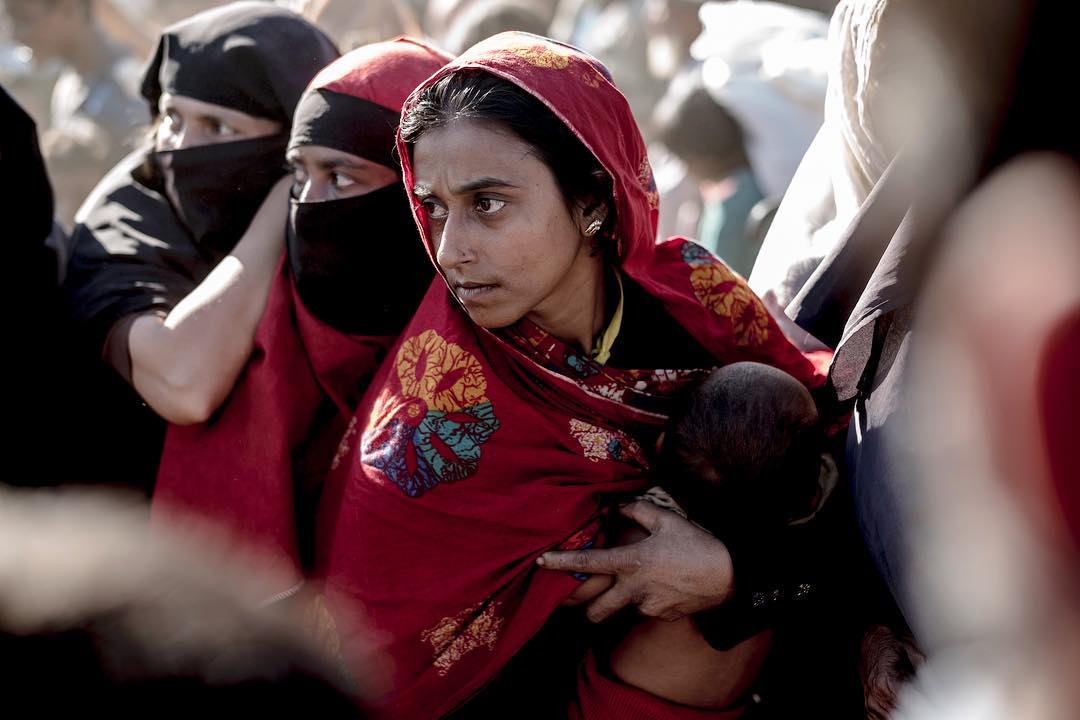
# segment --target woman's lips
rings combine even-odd
[[[475,301],[483,298],[498,288],[497,284],[464,283],[456,285],[456,293],[458,297],[462,302]]]

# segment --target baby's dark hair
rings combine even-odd
[[[672,417],[663,442],[660,467],[662,485],[695,521],[716,534],[732,524],[780,525],[810,514],[818,488],[823,440],[817,408],[807,389],[793,377],[778,369],[758,363],[740,362],[717,369],[691,394],[681,412]]]

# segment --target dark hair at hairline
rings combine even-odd
[[[448,74],[427,88],[402,121],[400,130],[403,141],[412,147],[425,133],[463,119],[492,123],[505,129],[534,148],[538,157],[551,171],[569,208],[585,203],[585,212],[593,212],[599,204],[607,206],[607,213],[598,237],[612,237],[617,215],[612,200],[612,183],[609,176],[592,153],[543,102],[513,83],[481,70],[465,69]],[[613,253],[614,242],[607,242],[601,249]]]

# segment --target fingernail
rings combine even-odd
[[[536,563],[541,566],[545,566],[545,560],[543,556],[541,556],[536,559]]]

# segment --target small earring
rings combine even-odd
[[[596,219],[586,228],[585,233],[586,236],[590,237],[594,235],[599,231],[602,226],[603,222],[601,219]]]

